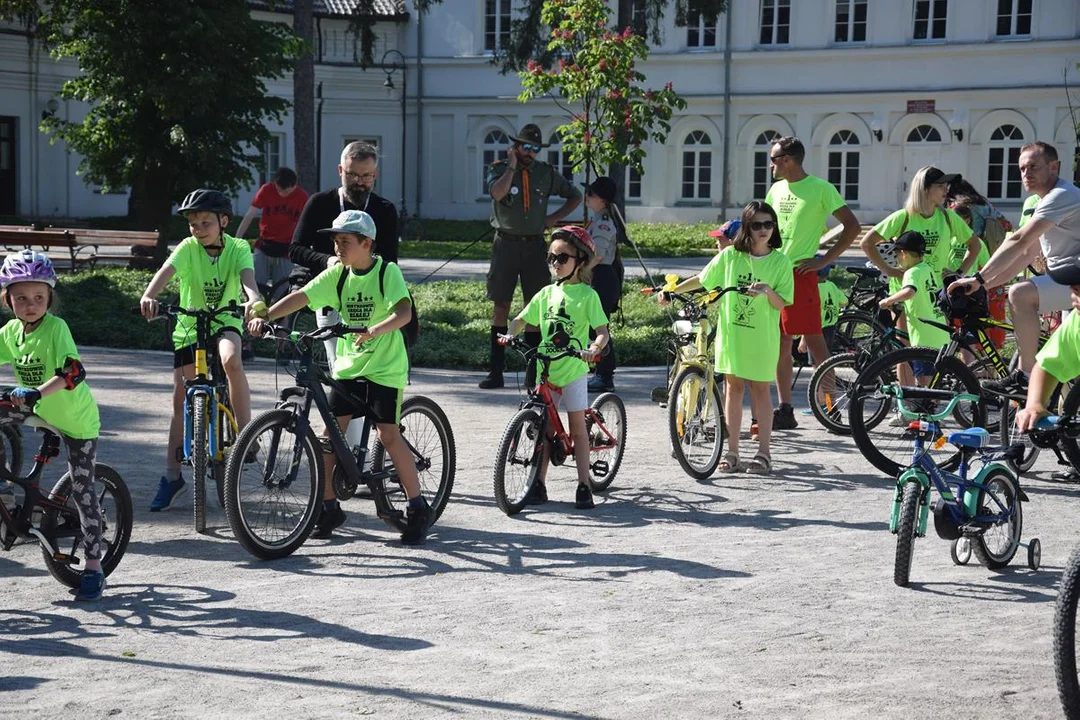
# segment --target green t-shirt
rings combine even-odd
[[[1036,360],[1038,365],[1060,382],[1069,382],[1080,376],[1080,312],[1075,311],[1070,313],[1037,354]]]
[[[378,257],[375,263],[365,271],[350,269],[339,298],[338,283],[346,267],[338,264],[326,269],[302,288],[311,309],[330,307],[339,312],[343,322],[348,325],[369,327],[391,316],[398,302],[410,297],[400,268],[394,263],[387,264],[383,279],[384,296],[379,291],[379,266],[386,261]],[[331,374],[335,380],[363,378],[387,387],[403,389],[407,384],[409,367],[408,357],[402,333],[396,330],[381,335],[357,347],[352,336],[337,339],[337,354]]]
[[[966,238],[962,240],[954,237],[951,242],[951,253],[945,267],[946,270],[958,273],[968,249]],[[980,249],[976,257],[975,262],[969,270],[969,274],[973,273],[981,269],[988,261],[990,257],[989,249],[984,241],[980,240]]]
[[[27,335],[23,332],[21,320],[12,319],[0,331],[0,364],[12,364],[18,384],[23,387],[36,388],[55,376],[57,370],[62,370],[68,358],[79,359],[79,355],[70,331],[65,321],[47,312],[37,328]],[[42,398],[34,407],[34,413],[69,437],[81,440],[95,439],[99,436],[100,426],[99,413],[88,384],[84,381],[71,390],[61,390]]]
[[[947,325],[947,321],[934,302],[941,285],[940,275],[930,269],[925,260],[906,270],[901,282],[903,288],[913,288],[915,292],[914,296],[903,303],[911,345],[938,348],[948,343],[950,336],[946,331],[923,322],[923,318]]]
[[[878,235],[886,240],[893,240],[904,231],[916,231],[923,235],[926,242],[926,252],[922,260],[939,276],[947,264],[952,250],[952,240],[958,235],[963,235],[964,243],[972,233],[969,227],[954,211],[937,208],[932,216],[927,218],[917,214],[910,217],[905,209],[896,211],[877,224],[873,229]]]
[[[1033,194],[1027,198],[1024,202],[1019,223],[1017,229],[1022,228],[1030,219],[1033,215],[1039,200],[1039,196]]]
[[[552,284],[544,287],[529,302],[517,318],[540,328],[542,339],[539,352],[548,355],[558,354],[566,344],[555,345],[553,340],[557,334],[569,334],[569,347],[583,349],[589,346],[589,330],[607,325],[608,321],[597,292],[590,286],[582,283],[565,283],[561,285]],[[557,387],[564,387],[588,372],[588,365],[578,358],[566,357],[553,362],[549,370],[549,381]]]
[[[244,299],[240,277],[241,271],[254,268],[251,247],[247,241],[223,234],[224,248],[218,258],[211,258],[195,237],[188,237],[180,243],[167,260],[167,264],[174,266],[180,285],[180,306],[189,309],[203,310],[214,309],[227,305],[231,302],[242,303]],[[195,318],[181,316],[177,321],[173,336],[174,348],[180,349],[196,342]],[[215,333],[226,326],[242,334],[243,320],[224,314],[216,320],[212,327]]]
[[[820,240],[826,229],[827,218],[847,204],[834,186],[825,180],[810,174],[801,180],[791,183],[785,180],[778,181],[771,186],[765,199],[778,215],[780,235],[782,240],[781,252],[795,263],[814,256],[819,250]]]
[[[825,280],[818,283],[818,287],[820,299],[822,324],[823,328],[834,326],[838,321],[840,313],[846,300],[846,294],[831,281]]]
[[[733,292],[721,297],[717,318],[715,371],[754,381],[771,382],[775,380],[780,350],[780,311],[773,307],[765,295],[750,296]],[[758,258],[729,246],[717,254],[698,276],[705,289],[726,288],[760,282],[768,283],[786,303],[792,303],[794,286],[793,263],[787,256],[777,250]]]

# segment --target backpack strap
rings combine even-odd
[[[343,265],[342,266],[342,270],[337,283],[337,296],[339,300],[339,312],[343,305],[343,289],[348,276],[349,268]]]
[[[384,283],[384,279],[386,267],[389,261],[382,260],[378,272],[379,288],[380,296],[385,299]]]

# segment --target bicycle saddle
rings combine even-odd
[[[948,436],[948,442],[953,445],[959,447],[975,448],[976,449],[988,446],[994,444],[994,440],[986,429],[982,428],[970,428],[965,430],[951,433]]]

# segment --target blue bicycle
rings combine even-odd
[[[1027,500],[1017,477],[1007,465],[997,461],[1004,457],[985,428],[971,428],[942,436],[938,422],[952,415],[960,403],[978,403],[979,396],[940,389],[905,387],[893,384],[882,387],[881,394],[893,397],[902,416],[910,422],[905,435],[913,440],[912,463],[898,476],[889,528],[898,537],[893,578],[897,586],[906,587],[909,583],[916,537],[925,537],[929,514],[933,512],[935,530],[939,537],[953,542],[953,561],[965,565],[972,549],[980,562],[989,569],[1001,569],[1010,563],[1021,544],[1022,502]],[[948,472],[938,467],[931,456],[931,450],[942,447],[947,442],[959,449],[958,473]],[[1027,543],[1029,568],[1038,569],[1042,548],[1036,538]],[[972,458],[977,452],[984,465],[972,481],[967,478]],[[938,490],[939,498],[930,504],[931,484]],[[939,413],[934,410],[945,402]]]

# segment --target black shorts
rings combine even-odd
[[[185,366],[195,364],[195,355],[196,343],[191,344],[174,351],[174,369],[178,369]],[[217,348],[217,343],[220,338],[229,333],[235,335],[235,341],[239,347],[241,340],[239,334],[235,329],[230,327],[222,330],[214,334],[212,340],[215,352]]]
[[[350,416],[354,417],[363,417],[364,411],[353,402],[351,395],[356,397],[369,406],[377,423],[398,425],[400,421],[400,412],[403,394],[403,389],[393,388],[362,379],[343,379],[337,381],[348,391],[350,395],[344,395],[332,387],[328,398],[334,417]]]

